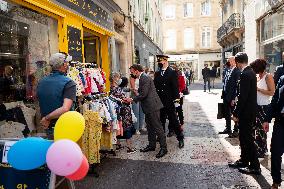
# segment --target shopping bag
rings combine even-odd
[[[224,108],[224,104],[222,103],[218,103],[218,110],[217,119],[221,119],[225,117]]]

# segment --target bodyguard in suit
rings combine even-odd
[[[155,74],[154,82],[157,90],[157,92],[164,106],[165,107],[161,109],[161,121],[164,128],[165,130],[165,125],[167,117],[169,120],[169,134],[174,131],[176,135],[179,142],[179,148],[183,148],[184,146],[184,136],[179,122],[177,117],[175,104],[178,105],[179,103],[180,95],[179,97],[178,80],[178,76],[176,72],[169,67],[168,58],[170,57],[163,55],[157,55],[159,69]]]
[[[224,107],[225,116],[226,122],[226,127],[224,131],[218,133],[221,134],[228,134],[230,135],[232,131],[231,130],[231,113],[235,105],[235,101],[237,94],[237,87],[240,76],[240,70],[236,67],[235,58],[234,56],[233,56],[229,58],[230,66],[230,67],[224,77],[224,83],[223,87],[222,96]]]
[[[160,109],[164,107],[157,93],[153,80],[147,74],[143,73],[143,68],[139,65],[135,64],[130,67],[130,70],[132,77],[139,79],[139,83],[138,96],[136,96],[132,99],[125,99],[130,102],[134,101],[136,103],[141,102],[142,109],[145,114],[145,119],[147,127],[148,133],[148,137],[149,145],[145,148],[139,151],[143,152],[155,151],[157,137],[160,144],[160,151],[155,157],[160,158],[167,154],[167,150],[166,137],[164,133],[162,125],[160,121]]]
[[[276,86],[281,76],[284,75],[284,52],[282,52],[282,63],[283,61],[282,65],[276,67],[276,70],[274,74],[274,82]]]
[[[278,83],[273,97],[271,103],[271,114],[268,119],[271,123],[272,118],[275,118],[271,142],[271,173],[273,181],[272,189],[278,189],[280,186],[282,181],[281,176],[281,168],[282,158],[284,151],[284,139],[283,141],[284,135],[284,86],[284,72],[283,74],[278,81]]]
[[[234,121],[239,123],[239,138],[241,150],[241,155],[239,160],[234,163],[230,163],[229,166],[233,168],[238,168],[241,173],[250,174],[257,174],[257,175],[261,174],[260,164],[257,155],[256,147],[254,143],[253,130],[253,126],[256,119],[257,95],[257,83],[256,74],[248,64],[248,58],[247,54],[243,52],[240,52],[235,55],[235,59],[237,66],[241,71],[239,86],[239,90],[238,99],[237,103],[236,108],[233,113],[233,117],[232,118]]]

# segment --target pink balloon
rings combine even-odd
[[[80,167],[83,160],[83,154],[79,146],[74,142],[70,140],[64,139],[63,140],[59,140],[53,143],[47,152],[46,159],[48,168],[54,173],[61,176],[65,176],[70,175],[76,172]]]
[[[87,174],[89,169],[89,166],[87,158],[86,159],[85,155],[83,155],[83,160],[79,169],[74,173],[70,175],[69,175],[65,177],[71,180],[80,180],[84,178]]]

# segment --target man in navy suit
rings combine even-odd
[[[222,96],[224,107],[225,116],[226,122],[226,127],[224,131],[218,133],[221,134],[228,134],[230,135],[232,131],[231,130],[231,113],[235,105],[235,101],[237,94],[237,89],[238,83],[240,76],[240,70],[236,67],[235,58],[234,56],[233,56],[229,58],[230,67],[224,77],[224,83],[223,87]],[[237,128],[235,126],[234,130],[234,133],[237,133]]]

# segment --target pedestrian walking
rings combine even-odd
[[[257,174],[257,175],[261,174],[260,164],[257,155],[256,148],[254,143],[253,132],[253,128],[256,117],[257,95],[257,91],[256,87],[257,85],[256,74],[248,64],[248,58],[247,54],[243,52],[240,52],[235,55],[235,59],[237,66],[241,71],[239,86],[239,90],[238,99],[237,103],[236,108],[233,112],[233,116],[232,118],[234,121],[239,123],[239,136],[241,151],[241,155],[239,160],[234,163],[230,163],[229,166],[233,168],[238,168],[241,173],[250,174]]]
[[[215,88],[215,79],[217,75],[217,69],[215,65],[214,65],[210,71],[210,84],[212,84],[212,88]]]
[[[205,64],[205,66],[202,70],[202,74],[204,82],[204,92],[206,92],[206,84],[208,84],[208,89],[210,93],[211,84],[210,86],[210,69],[208,68],[208,64]]]
[[[160,150],[156,157],[156,158],[160,158],[166,155],[168,151],[167,150],[166,137],[163,131],[162,125],[160,121],[160,109],[164,107],[157,93],[153,80],[147,75],[143,72],[143,68],[139,65],[135,64],[130,67],[130,71],[133,77],[139,79],[139,84],[138,95],[131,99],[124,99],[125,101],[130,102],[141,102],[142,109],[145,114],[146,122],[148,133],[148,140],[149,144],[144,148],[139,151],[144,152],[155,151],[157,138],[158,138],[160,145]]]
[[[232,112],[235,106],[235,102],[237,95],[237,91],[238,83],[240,76],[240,70],[236,67],[235,58],[233,55],[232,57],[230,57],[228,61],[230,66],[226,71],[224,75],[224,80],[222,94],[223,103],[225,116],[226,123],[226,127],[224,131],[218,133],[221,134],[227,134],[231,137],[236,137],[238,134],[238,128],[236,123],[234,127],[234,131],[232,134],[231,125],[231,118]]]
[[[258,74],[257,89],[257,110],[255,126],[254,125],[255,131],[255,142],[257,149],[257,153],[259,158],[264,158],[265,154],[268,152],[267,143],[267,134],[268,130],[264,128],[266,128],[269,126],[267,122],[268,115],[270,110],[269,110],[271,98],[274,94],[275,90],[275,86],[274,82],[273,77],[271,74],[266,72],[266,70],[267,62],[263,59],[256,59],[255,61],[250,64],[250,65],[256,74]]]
[[[171,137],[173,132],[175,133],[179,142],[179,148],[183,148],[184,146],[184,136],[178,120],[176,112],[176,108],[179,104],[179,100],[178,81],[178,77],[175,71],[170,68],[169,66],[168,59],[170,57],[163,55],[157,55],[159,69],[155,74],[154,82],[157,90],[157,92],[164,106],[165,107],[161,109],[161,121],[165,131],[166,118],[167,119],[168,117],[169,121],[169,132],[168,136]]]

